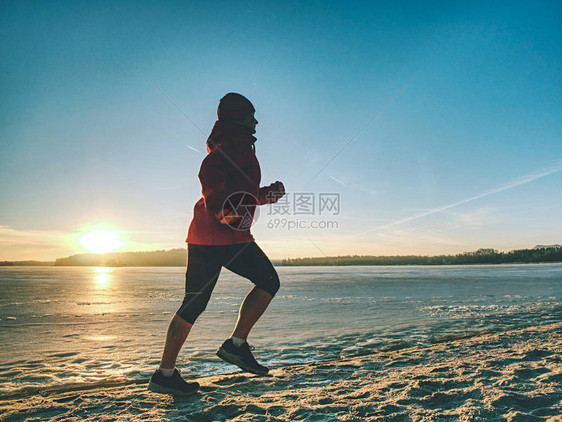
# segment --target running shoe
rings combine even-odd
[[[181,377],[180,372],[176,367],[173,374],[174,375],[168,377],[163,374],[161,370],[156,370],[152,376],[148,386],[148,389],[154,392],[161,393],[170,393],[182,396],[188,396],[194,394],[198,389],[200,385],[196,382],[187,382]]]
[[[235,365],[245,371],[256,374],[262,375],[268,373],[269,369],[264,366],[259,364],[254,357],[251,352],[255,348],[246,342],[238,347],[233,344],[232,339],[228,338],[217,351],[216,354],[222,359],[227,362]]]

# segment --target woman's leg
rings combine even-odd
[[[248,293],[240,308],[237,322],[233,332],[232,336],[243,339],[247,339],[250,331],[265,311],[273,298],[272,295],[261,289],[256,286]]]
[[[265,311],[279,288],[279,279],[276,271],[268,258],[255,242],[251,242],[247,244],[233,245],[234,249],[238,249],[236,258],[224,266],[235,273],[252,281],[256,285],[248,294],[241,305],[237,322],[232,335],[238,338],[247,339],[250,331]]]
[[[160,366],[160,368],[169,369],[173,369],[176,363],[177,357],[191,329],[192,325],[178,316],[179,315],[174,315],[169,325],[167,333],[165,345]]]
[[[185,286],[185,295],[182,304],[172,319],[168,328],[164,350],[160,367],[166,369],[173,369],[180,351],[195,321],[205,309],[207,305],[220,273],[221,269],[220,261],[215,254],[216,250],[212,246],[194,245],[188,245],[188,257]]]

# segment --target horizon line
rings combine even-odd
[[[500,253],[524,250],[555,248],[562,248],[562,244],[545,245],[539,244],[531,248],[500,250],[490,247],[482,247],[474,250],[458,252],[454,253],[426,255],[422,254],[405,254],[383,255],[361,255],[353,254],[328,256],[329,258],[348,257],[407,257],[416,256],[418,257],[453,256],[465,253],[476,252],[480,250],[493,250]],[[168,249],[162,249],[147,251],[127,251],[121,252],[117,251],[104,253],[80,253],[64,257],[56,258],[53,260],[38,260],[32,259],[10,260],[0,259],[0,263],[31,262],[41,262],[46,263],[55,262],[60,259],[65,259],[77,256],[85,255],[102,256],[104,255],[132,253],[133,254],[161,252],[168,252],[178,250],[187,251],[187,249],[181,248],[172,248]],[[303,256],[299,257],[271,258],[271,260],[279,260],[320,258],[324,259],[326,256]]]

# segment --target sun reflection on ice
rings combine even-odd
[[[87,302],[88,307],[87,310],[89,314],[94,314],[102,317],[108,314],[116,312],[119,307],[119,298],[115,288],[119,278],[116,278],[115,269],[110,267],[95,267],[90,274],[90,287],[88,288],[89,294]]]
[[[100,342],[113,340],[117,338],[116,337],[115,335],[90,335],[83,337],[86,339],[92,341]]]
[[[95,270],[95,276],[96,286],[101,289],[108,287],[110,281],[111,275],[111,269],[107,267],[96,267]]]

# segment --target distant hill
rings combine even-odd
[[[185,248],[176,248],[178,249],[152,251],[146,252],[119,252],[103,254],[80,254],[57,259],[54,264],[56,266],[104,266],[108,267],[131,266],[186,266],[187,252]]]

